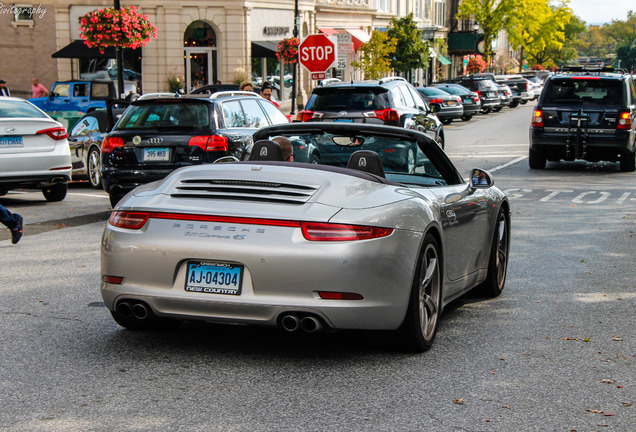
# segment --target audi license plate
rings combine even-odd
[[[0,138],[0,148],[19,148],[23,147],[23,140],[21,136],[6,136]]]
[[[187,270],[185,288],[186,291],[193,292],[217,294],[240,295],[241,291],[242,273],[242,266],[233,264],[214,262],[198,262],[191,261],[187,263]]]
[[[143,161],[169,161],[169,148],[144,148]]]

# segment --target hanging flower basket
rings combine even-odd
[[[477,55],[479,56],[473,57],[472,57],[468,60],[466,68],[467,73],[472,74],[481,72],[485,70],[486,68],[486,63],[482,57],[482,56]]]
[[[79,35],[88,47],[98,47],[102,53],[108,46],[117,46],[135,49],[146,45],[151,38],[157,38],[157,28],[149,22],[147,14],[139,12],[136,6],[128,6],[120,9],[108,8],[92,11],[81,17],[80,22]]]
[[[298,38],[292,37],[281,40],[279,43],[278,42],[276,55],[279,61],[286,63],[296,63],[298,60],[298,47],[300,42]]]

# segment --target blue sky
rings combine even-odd
[[[576,15],[588,24],[595,24],[610,23],[613,19],[626,21],[628,9],[636,12],[636,1],[632,0],[570,0],[569,5]]]

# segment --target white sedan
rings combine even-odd
[[[71,180],[71,158],[66,128],[29,102],[19,98],[9,97],[0,97],[0,196],[5,195],[10,189],[27,188],[41,189],[46,200],[50,202],[63,200],[66,196],[68,184]]]

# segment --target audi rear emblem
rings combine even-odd
[[[337,114],[342,117],[347,115],[347,112],[345,111],[341,111]]]
[[[5,129],[5,133],[15,133],[16,131],[16,129],[14,128],[10,128],[10,127]]]
[[[147,141],[148,143],[153,144],[159,144],[163,142],[165,140],[162,138],[149,138]]]

